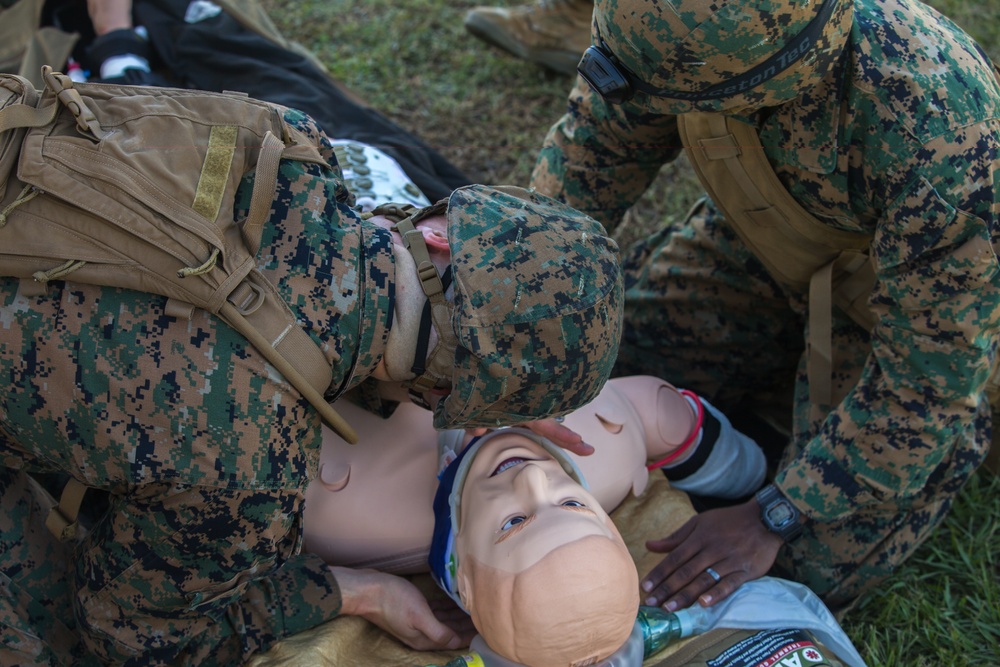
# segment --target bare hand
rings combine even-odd
[[[132,0],[87,0],[88,12],[96,35],[100,36],[114,30],[132,27],[132,18],[131,14]]]
[[[384,630],[411,648],[418,650],[432,650],[455,649],[468,645],[472,635],[462,636],[436,617],[424,595],[410,582],[401,577],[368,569],[362,570],[331,566],[341,591],[343,602],[341,614],[361,616]]]
[[[554,418],[548,418],[519,424],[517,426],[528,429],[537,434],[546,438],[556,445],[573,453],[582,456],[589,456],[595,451],[592,446],[584,442],[582,436],[565,426]],[[485,434],[490,430],[486,428],[474,428],[466,431],[474,436],[480,436]]]
[[[458,635],[461,640],[461,646],[468,646],[477,633],[477,631],[469,614],[462,610],[454,600],[443,593],[439,596],[429,598],[429,605],[435,617]]]
[[[745,503],[731,507],[707,511],[692,518],[673,534],[661,540],[647,541],[646,546],[650,551],[669,554],[643,578],[640,584],[646,596],[643,603],[652,606],[662,605],[668,611],[688,607],[697,600],[704,606],[710,606],[726,598],[745,582],[761,577],[769,571],[783,542],[780,537],[768,531],[760,521],[760,510],[755,498]],[[717,582],[706,569],[711,568],[721,577]]]

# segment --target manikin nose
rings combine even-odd
[[[545,496],[549,488],[549,481],[545,470],[532,462],[524,463],[522,469],[518,472],[515,482],[518,492],[537,499]]]

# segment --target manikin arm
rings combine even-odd
[[[647,455],[650,461],[662,461],[683,446],[685,450],[662,466],[674,487],[695,494],[726,498],[740,498],[756,491],[763,481],[766,471],[766,463],[762,450],[753,440],[734,429],[726,417],[704,399],[689,392],[682,392],[667,382],[650,376],[633,376],[614,380],[615,388],[625,396],[636,410],[645,432]]]
[[[668,382],[652,376],[630,376],[615,379],[611,381],[613,388],[623,395],[634,408],[645,434],[647,460],[655,461],[673,453],[690,437],[692,431],[697,425],[696,410],[680,391]],[[677,458],[677,463],[687,458],[690,454],[686,453]]]

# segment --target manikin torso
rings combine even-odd
[[[432,506],[440,468],[438,438],[429,411],[403,402],[390,419],[379,418],[347,402],[336,405],[339,412],[362,436],[359,445],[348,445],[331,431],[325,431],[318,478],[307,490],[305,517],[305,548],[332,564],[354,567],[365,567],[402,574],[425,572],[434,521]],[[660,458],[682,443],[695,425],[694,413],[684,397],[666,382],[645,375],[610,380],[595,401],[567,416],[564,424],[578,433],[596,450],[590,457],[571,456],[580,468],[594,496],[609,513],[631,493],[640,494],[648,481],[647,460]]]

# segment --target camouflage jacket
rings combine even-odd
[[[107,646],[90,648],[111,661],[146,650],[169,661],[172,655],[213,656],[221,662],[236,662],[274,640],[325,621],[339,612],[339,588],[319,558],[301,553],[301,511],[305,488],[317,472],[321,430],[317,412],[242,336],[203,310],[184,320],[166,315],[164,298],[126,290],[57,282],[41,298],[20,295],[18,280],[0,278],[0,375],[5,382],[0,403],[0,465],[33,470],[69,472],[90,486],[114,493],[112,521],[102,522],[82,545],[77,597],[84,610],[78,616],[94,635],[111,635]],[[394,265],[391,234],[357,217],[331,149],[325,156],[332,167],[283,160],[270,216],[258,255],[258,267],[279,290],[309,334],[323,349],[335,372],[331,391],[359,384],[380,361],[392,312]],[[254,177],[248,174],[237,192],[236,219],[247,216]],[[324,141],[313,121],[291,110],[285,120]],[[128,577],[141,594],[114,588]],[[161,545],[171,562],[167,565],[150,555]]]
[[[969,423],[983,401],[983,390],[996,352],[1000,311],[1000,270],[994,250],[1000,234],[1000,90],[982,50],[951,21],[916,0],[855,0],[855,18],[848,46],[837,68],[817,87],[791,103],[763,112],[750,119],[757,126],[767,157],[786,188],[812,214],[835,228],[870,233],[878,280],[871,301],[878,320],[863,378],[794,461],[779,473],[777,482],[809,517],[828,521],[885,499],[905,497],[921,487],[950,448],[937,445],[971,437]],[[580,79],[570,95],[568,112],[550,131],[535,168],[531,184],[614,227],[666,162],[675,159],[682,148],[675,117],[651,113],[638,98],[618,107],[605,102]]]

